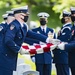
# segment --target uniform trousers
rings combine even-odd
[[[40,75],[51,75],[51,69],[52,65],[50,64],[36,64],[36,70],[39,71]]]
[[[71,69],[70,67],[72,75],[75,75],[75,67],[71,67]]]
[[[69,72],[69,68],[68,64],[55,64],[57,75],[70,75]]]
[[[12,70],[8,70],[2,67],[0,67],[0,75],[13,75],[13,71]]]

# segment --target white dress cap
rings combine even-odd
[[[14,14],[19,13],[24,13],[29,14],[28,11],[28,5],[20,7],[16,8],[13,8],[12,11],[14,11]]]
[[[48,13],[44,12],[41,12],[37,14],[38,17],[43,18],[48,18],[50,15]]]
[[[71,7],[70,9],[71,11],[75,11],[75,7]]]
[[[8,16],[8,14],[3,14],[2,16],[3,18],[7,18]]]
[[[65,11],[64,9],[63,14],[71,14],[71,12]]]
[[[28,5],[24,6],[16,8],[11,9],[12,11],[23,10],[28,10]]]
[[[70,10],[71,10],[71,14],[75,14],[75,7],[71,7]]]
[[[6,11],[7,14],[13,14],[15,12],[11,11]]]

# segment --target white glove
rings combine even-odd
[[[29,54],[29,51],[24,49],[22,46],[19,51],[19,52],[21,55],[24,54]]]
[[[31,57],[32,62],[36,63],[35,62],[35,57]]]
[[[52,39],[48,37],[46,40],[47,44],[48,42],[49,44]]]
[[[60,44],[60,40],[56,39],[52,39],[51,43],[56,45]]]
[[[50,51],[55,50],[53,49],[57,48],[57,45],[53,45],[51,46],[50,47]]]
[[[52,39],[48,37],[46,40],[46,43],[52,43],[53,39]]]
[[[56,45],[60,44],[61,41],[57,39],[55,39],[47,38],[46,41],[48,43],[56,44]]]
[[[68,44],[63,42],[60,44],[59,44],[57,48],[61,50],[65,50],[65,44]]]

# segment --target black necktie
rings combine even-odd
[[[45,30],[44,29],[42,30],[45,35]]]

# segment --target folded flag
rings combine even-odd
[[[33,45],[29,45],[31,46],[26,45],[22,45],[22,46],[26,51],[27,53],[24,54],[38,54],[46,52],[48,52],[53,49],[51,49],[53,45],[54,44],[50,43],[47,44],[39,45],[41,44]]]

